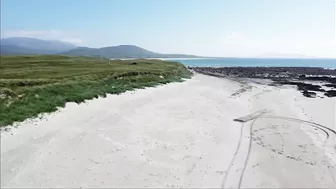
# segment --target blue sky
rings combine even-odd
[[[288,55],[301,55],[319,57],[336,57],[335,14],[336,5],[335,0],[1,0],[1,37],[10,37],[17,36],[47,39],[56,39],[71,42],[81,46],[97,47],[126,44],[137,45],[153,51],[165,53],[182,53],[212,56],[225,56],[246,57]]]

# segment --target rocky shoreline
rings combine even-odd
[[[269,79],[273,81],[271,85],[292,85],[297,86],[297,89],[305,96],[311,98],[317,97],[317,93],[322,93],[326,97],[336,97],[336,69],[313,68],[311,67],[217,67],[190,67],[188,68],[198,73],[219,77],[227,77],[250,78],[265,79]]]

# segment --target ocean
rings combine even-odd
[[[198,58],[200,59],[194,58],[189,59],[167,59],[165,60],[180,62],[187,66],[197,67],[318,67],[336,69],[336,59],[295,59],[273,58],[218,58],[214,59],[210,58]]]

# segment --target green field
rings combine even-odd
[[[150,87],[176,81],[182,81],[182,78],[188,78],[192,75],[182,64],[162,61],[158,60],[113,60],[84,57],[72,57],[47,55],[49,56],[1,56],[0,73],[0,126],[10,125],[14,122],[37,116],[39,113],[56,111],[58,107],[64,107],[66,102],[75,102],[80,103],[87,99],[97,98],[99,95],[104,97],[108,94],[118,94],[130,90],[139,88]]]

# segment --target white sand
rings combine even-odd
[[[192,79],[182,83],[175,83],[162,86],[93,100],[80,104],[68,103],[66,107],[55,113],[21,123],[7,132],[1,131],[1,187],[22,187],[26,188],[49,187],[65,187],[70,188],[81,187],[100,188],[134,187],[139,188],[149,187],[174,188],[272,188],[309,188],[336,187],[336,135],[327,129],[322,130],[302,120],[311,121],[336,130],[335,117],[335,98],[309,99],[304,97],[292,87],[283,87],[279,88],[252,83],[245,85],[228,80],[200,75],[196,75]],[[272,111],[259,118],[245,123],[234,122],[233,119],[264,109]],[[286,119],[282,117],[295,118],[300,120]],[[250,139],[250,130],[254,136]],[[243,92],[242,87],[248,91]],[[325,140],[328,133],[329,138]]]

